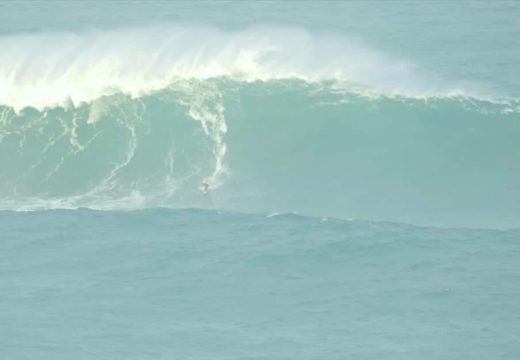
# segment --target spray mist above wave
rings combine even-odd
[[[63,105],[78,105],[103,96],[119,92],[136,97],[164,88],[178,80],[228,77],[240,81],[263,81],[285,79],[297,79],[309,82],[334,81],[338,83],[349,84],[350,88],[367,89],[376,93],[415,96],[446,94],[430,82],[420,79],[411,63],[394,59],[360,42],[341,35],[313,33],[303,29],[271,26],[254,27],[238,31],[224,31],[214,28],[197,26],[157,26],[140,29],[96,30],[79,33],[32,33],[0,36],[0,103],[18,110],[28,107],[40,109]]]

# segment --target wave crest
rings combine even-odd
[[[411,62],[395,59],[352,38],[324,33],[311,33],[303,29],[271,26],[260,26],[238,31],[223,31],[212,27],[168,25],[136,29],[125,29],[76,33],[44,33],[5,35],[0,38],[0,102],[17,110],[27,107],[41,109],[57,106],[77,106],[100,97],[120,92],[135,97],[161,89],[179,80],[227,77],[239,81],[265,81],[279,79],[298,79],[308,82],[334,81],[345,86],[387,94],[403,94],[409,96],[462,93],[453,89],[448,91],[418,76]]]

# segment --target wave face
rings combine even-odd
[[[464,89],[428,81],[410,62],[394,59],[357,41],[329,34],[316,35],[299,28],[261,27],[226,32],[207,27],[162,27],[76,33],[19,34],[0,36],[0,103],[0,208],[14,210],[87,207],[97,209],[127,209],[153,207],[208,207],[243,211],[296,212],[313,215],[377,219],[441,225],[474,226],[518,226],[520,210],[519,100],[487,97],[476,88]],[[208,183],[210,194],[201,193],[201,183]]]

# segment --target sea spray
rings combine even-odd
[[[335,81],[343,87],[359,89],[379,93],[415,96],[463,93],[464,89],[441,86],[419,75],[411,62],[401,59],[395,59],[358,40],[329,33],[314,34],[300,28],[277,26],[260,26],[238,31],[225,31],[205,26],[168,26],[164,25],[137,29],[94,30],[77,33],[48,33],[0,35],[0,102],[18,111],[26,107],[42,108],[57,106],[79,106],[104,96],[120,92],[135,98],[167,87],[180,79],[196,79],[201,80],[224,77],[242,81],[266,81],[280,79],[298,79],[309,82]]]

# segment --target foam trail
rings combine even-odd
[[[188,114],[191,118],[201,123],[204,133],[212,139],[214,145],[212,151],[215,159],[213,172],[203,180],[213,189],[217,188],[222,185],[222,178],[226,175],[228,171],[224,163],[224,159],[227,151],[227,147],[224,141],[224,136],[227,131],[227,127],[224,113],[225,109],[222,96],[215,84],[211,83],[204,83],[197,86],[184,87],[185,92],[187,92],[189,101],[186,105],[189,107]]]
[[[91,31],[79,33],[48,33],[5,35],[0,38],[0,103],[12,107],[18,111],[28,106],[40,109],[56,106],[77,106],[105,95],[121,92],[135,97],[163,88],[180,79],[205,79],[223,77],[230,77],[240,81],[262,81],[294,78],[309,82],[336,81],[354,87],[390,94],[401,93],[411,95],[440,93],[441,89],[419,79],[411,63],[394,59],[359,42],[344,36],[308,32],[304,29],[272,26],[254,27],[239,31],[222,31],[215,28],[199,26],[156,26],[138,29],[123,29],[107,31]]]

